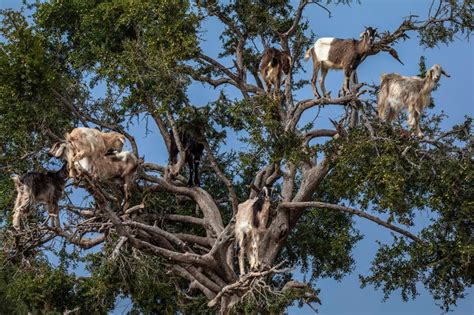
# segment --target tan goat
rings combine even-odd
[[[104,156],[110,151],[121,152],[125,141],[125,136],[116,132],[102,132],[98,130],[84,127],[79,127],[74,129],[64,137],[69,144],[68,156],[67,157],[69,173],[69,177],[74,178],[82,171],[79,161],[85,159],[85,161],[81,163],[86,165],[87,168],[93,171],[95,162],[98,159]]]
[[[431,92],[436,86],[442,75],[450,77],[439,64],[435,64],[427,72],[424,78],[416,76],[408,77],[394,73],[381,75],[381,84],[378,96],[378,114],[380,119],[390,121],[394,119],[400,110],[404,109],[408,109],[408,124],[418,137],[424,136],[420,129],[419,122],[422,112],[431,102]]]
[[[100,181],[102,182],[119,184],[123,195],[122,205],[124,209],[128,209],[129,191],[139,165],[144,162],[129,151],[123,151],[103,156],[95,160],[93,167],[85,157],[78,162],[81,168],[90,173]],[[54,144],[49,153],[54,156],[61,159],[66,160],[69,155],[69,143],[63,142],[59,142]]]

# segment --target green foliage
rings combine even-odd
[[[289,238],[288,246],[285,247],[284,256],[293,264],[301,266],[303,273],[310,272],[312,281],[322,277],[330,277],[339,280],[353,269],[355,261],[352,257],[351,252],[356,242],[362,238],[358,231],[353,227],[353,222],[351,217],[345,214],[336,212],[330,210],[314,209],[306,214],[297,228]]]
[[[473,15],[474,9],[472,1],[450,0],[448,1],[439,1],[436,5],[433,1],[429,13],[440,21],[437,23],[428,23],[426,27],[419,30],[421,44],[428,47],[433,47],[441,43],[447,44],[453,41],[456,35],[462,34],[468,40],[474,29]]]
[[[53,94],[52,89],[60,90],[68,88],[67,81],[70,75],[57,52],[46,39],[31,26],[27,22],[24,16],[16,12],[8,11],[2,11],[2,25],[0,32],[4,39],[0,44],[0,142],[2,146],[0,153],[1,165],[14,170],[18,167],[15,160],[28,153],[33,153],[45,145],[44,131],[50,130],[54,133],[61,134],[66,126],[70,126],[71,119],[66,117],[64,107]],[[24,171],[25,162],[22,166]]]
[[[382,213],[388,213],[388,221],[396,221],[408,226],[413,225],[418,211],[430,209],[432,223],[423,229],[421,234],[427,245],[421,245],[415,242],[408,243],[403,239],[395,238],[392,245],[381,245],[373,263],[370,276],[361,276],[362,285],[372,284],[376,287],[383,287],[386,298],[393,291],[400,289],[405,300],[417,295],[416,284],[421,281],[434,298],[441,301],[441,307],[446,311],[458,299],[463,297],[466,286],[472,285],[473,280],[472,267],[473,250],[472,243],[472,227],[474,223],[474,163],[468,143],[472,128],[472,119],[468,118],[464,124],[453,127],[457,132],[443,135],[444,144],[435,146],[427,145],[406,137],[382,126],[377,130],[377,138],[371,138],[367,130],[355,130],[349,134],[348,138],[335,141],[330,150],[340,150],[340,157],[334,161],[334,169],[327,184],[333,188],[327,198],[339,200],[346,200],[363,208]],[[434,124],[424,124],[436,130],[439,119],[435,118]]]
[[[101,299],[103,292],[98,289],[101,283],[100,279],[96,279],[92,283],[88,280],[83,281],[79,278],[67,272],[67,264],[65,257],[61,258],[59,266],[55,267],[46,262],[44,258],[40,258],[29,260],[27,264],[19,265],[9,259],[5,254],[0,254],[0,280],[0,299],[3,299],[0,310],[5,311],[6,314],[24,314],[28,312],[39,313],[39,312],[54,313],[60,313],[80,306],[81,312],[103,313],[113,307],[115,299],[112,297],[106,305],[102,299],[99,304],[94,302]],[[88,303],[82,303],[87,298]]]

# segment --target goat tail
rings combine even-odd
[[[313,51],[313,47],[311,47],[306,51],[304,59],[306,61],[308,61],[311,56]]]

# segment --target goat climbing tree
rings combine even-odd
[[[225,4],[215,1],[166,0],[153,2],[67,1],[37,3],[26,7],[24,12],[2,11],[0,54],[0,186],[3,223],[1,227],[0,312],[54,311],[107,312],[120,293],[131,298],[136,312],[205,312],[211,308],[223,312],[280,311],[297,300],[311,304],[319,302],[315,281],[322,277],[342,278],[355,264],[350,252],[363,235],[355,229],[354,216],[374,222],[393,234],[393,242],[379,247],[369,275],[361,276],[362,285],[371,284],[383,288],[385,295],[400,289],[404,299],[417,296],[416,284],[421,282],[446,311],[472,286],[472,248],[474,167],[472,157],[471,118],[447,131],[440,130],[441,116],[424,117],[425,139],[410,138],[399,126],[381,123],[375,116],[375,91],[359,83],[349,95],[330,99],[297,99],[295,92],[302,87],[311,89],[307,80],[297,81],[294,75],[302,71],[303,52],[314,42],[313,27],[304,17],[305,10],[330,10],[330,4],[349,4],[349,0],[328,1],[233,1]],[[147,155],[136,181],[129,210],[120,211],[120,195],[112,188],[85,178],[82,184],[86,197],[82,203],[65,197],[62,204],[62,230],[40,225],[42,212],[30,211],[28,228],[21,232],[13,232],[9,224],[15,189],[8,175],[55,165],[44,152],[66,132],[78,125],[103,128],[125,134],[135,155],[143,155],[140,141],[145,135],[161,146],[154,157]],[[392,45],[414,34],[427,47],[452,41],[457,35],[472,36],[472,6],[469,2],[438,0],[427,7],[427,16],[402,18],[399,28],[382,32],[370,55],[385,51],[399,59]],[[240,203],[257,195],[264,185],[273,186],[279,196],[274,198],[268,228],[259,247],[263,268],[239,277],[234,244],[234,216]],[[177,136],[179,128],[184,128],[206,147],[201,168],[201,187],[188,187],[182,146],[178,142],[179,160],[174,166],[162,162],[170,145],[170,128]],[[263,47],[277,46],[292,55],[292,70],[283,83],[281,96],[276,101],[266,96],[257,70]],[[303,125],[302,118],[309,109],[332,105],[346,108],[348,112],[329,129],[320,128],[321,118]],[[200,46],[207,31],[201,27],[209,18],[222,26],[220,52],[211,55]],[[191,83],[199,82],[222,91],[216,100],[198,108],[189,101]],[[292,267],[300,265],[310,274],[309,284],[292,280]],[[422,228],[414,226],[417,213],[426,208],[432,215],[432,222]],[[239,132],[243,150],[225,150],[225,140]],[[84,279],[67,271],[78,262],[85,262],[90,275]],[[47,260],[53,253],[59,257],[59,266],[53,267]],[[77,187],[70,187],[67,195],[77,194]]]

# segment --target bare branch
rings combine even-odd
[[[378,224],[401,234],[411,239],[416,242],[425,245],[427,244],[422,240],[413,234],[407,231],[388,222],[384,221],[379,218],[359,210],[339,205],[332,204],[323,202],[316,202],[285,202],[280,204],[279,207],[284,208],[292,209],[301,208],[311,208],[309,207],[317,208],[321,208],[341,211],[353,214],[365,218]]]
[[[298,26],[300,22],[304,8],[305,8],[309,1],[307,0],[300,0],[300,2],[296,11],[292,26],[283,34],[284,35],[282,36],[287,38],[293,35],[297,29]]]

